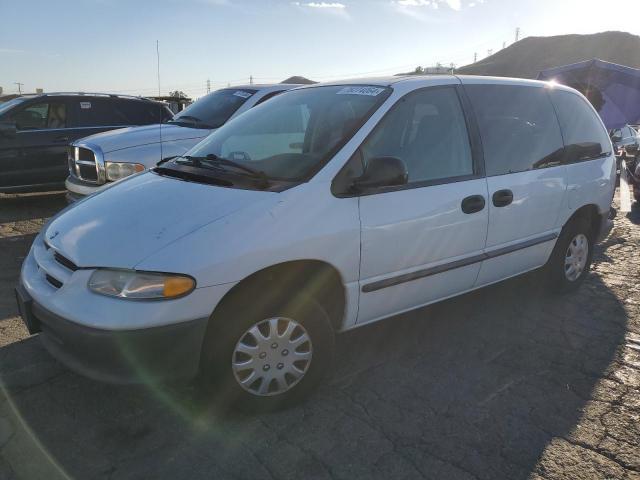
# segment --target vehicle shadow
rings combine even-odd
[[[0,223],[11,222],[17,222],[34,219],[50,217],[67,206],[65,198],[65,192],[45,192],[41,193],[8,195],[10,194],[0,194]]]
[[[15,477],[63,478],[62,472],[72,478],[426,478],[528,478],[551,438],[571,436],[599,378],[605,377],[626,332],[626,310],[595,272],[577,293],[559,296],[545,292],[541,276],[535,273],[340,335],[338,341],[338,366],[326,382],[305,404],[272,414],[246,415],[210,411],[192,386],[112,386],[90,381],[64,370],[43,351],[36,337],[0,349],[0,375],[6,400],[0,404],[0,448],[2,443],[2,415],[8,420],[12,435],[1,451]]]

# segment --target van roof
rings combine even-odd
[[[407,75],[375,77],[348,79],[326,82],[319,84],[303,86],[306,88],[311,88],[318,85],[359,85],[390,86],[401,83],[412,83],[426,86],[434,81],[451,80],[454,84],[456,79],[465,84],[492,84],[515,85],[544,86],[549,86],[552,82],[518,78],[464,75],[446,75],[439,74],[435,75]],[[571,88],[558,84],[553,84],[561,89],[572,90]]]

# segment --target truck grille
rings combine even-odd
[[[71,146],[68,151],[68,156],[69,170],[71,175],[81,180],[91,183],[98,183],[98,166],[94,152],[87,148],[81,147],[75,147]]]

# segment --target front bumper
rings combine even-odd
[[[80,180],[72,176],[68,176],[65,182],[65,187],[67,191],[66,198],[68,203],[72,203],[94,193],[98,192],[109,185],[109,183],[102,185],[91,184]]]
[[[31,333],[40,331],[43,344],[51,354],[72,369],[91,378],[118,383],[137,383],[150,381],[192,377],[197,373],[208,319],[218,303],[234,283],[198,288],[187,296],[171,300],[149,300],[131,301],[100,295],[90,291],[87,286],[94,268],[70,269],[56,260],[54,247],[47,248],[41,236],[37,236],[22,267],[17,295],[20,312]]]
[[[106,330],[89,327],[75,323],[53,313],[31,298],[21,283],[16,289],[20,312],[31,333],[39,330],[42,343],[52,356],[70,369],[82,375],[98,380],[113,383],[143,383],[177,379],[193,378],[198,372],[202,342],[207,324],[206,318],[162,326],[132,330]]]

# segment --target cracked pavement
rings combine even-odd
[[[0,479],[268,478],[343,479],[640,479],[640,209],[618,216],[612,234],[597,247],[591,274],[579,292],[563,296],[546,293],[539,274],[534,273],[338,336],[337,368],[305,404],[277,413],[252,416],[215,412],[191,385],[139,386],[114,386],[91,381],[67,371],[44,351],[37,337],[29,337],[18,316],[12,290],[23,258],[43,221],[65,205],[61,194],[0,197]]]

